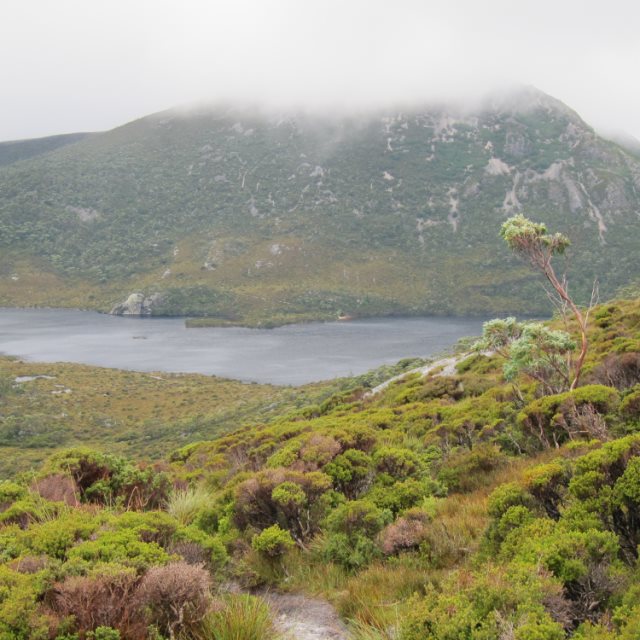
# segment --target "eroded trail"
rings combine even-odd
[[[274,592],[268,592],[260,595],[271,607],[278,632],[282,634],[284,640],[349,640],[350,636],[346,627],[331,604],[325,601],[297,594],[282,594]]]

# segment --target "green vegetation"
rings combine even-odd
[[[392,366],[386,365],[353,379],[340,379],[330,382],[311,384],[297,389],[231,381],[203,375],[131,372],[65,363],[33,363],[0,356],[0,475],[1,479],[41,462],[60,446],[90,446],[127,455],[157,459],[173,449],[198,440],[207,440],[245,423],[268,422],[275,417],[303,407],[310,412],[325,411],[334,403],[343,402],[338,392],[349,395],[349,389],[373,387],[388,378],[425,363],[420,359],[405,359]]]
[[[107,439],[90,441],[91,447],[51,448],[48,458],[30,470],[22,458],[13,477],[0,483],[0,638],[139,640],[170,638],[266,640],[275,637],[274,619],[260,594],[227,594],[229,582],[241,590],[265,588],[306,593],[329,599],[359,639],[448,640],[460,639],[627,640],[637,637],[640,621],[640,593],[637,582],[640,535],[640,300],[613,301],[594,309],[588,337],[590,346],[578,387],[555,391],[531,375],[526,367],[504,373],[504,355],[524,334],[516,321],[490,322],[484,338],[493,341],[497,353],[462,356],[452,376],[433,370],[427,376],[407,375],[375,395],[366,395],[377,376],[298,390],[242,385],[224,390],[235,395],[243,388],[257,394],[240,427],[178,448],[162,461],[135,461],[113,450]],[[14,377],[28,371],[73,378],[78,391],[81,374],[91,371],[96,395],[76,398],[77,425],[92,418],[92,399],[105,398],[97,382],[110,380],[112,400],[134,390],[153,407],[171,382],[196,405],[223,382],[202,377],[135,374],[61,365],[32,365],[6,360],[2,380],[3,418],[43,402],[35,387],[52,402],[49,378],[15,385]],[[267,410],[267,395],[277,393],[278,406]],[[540,327],[550,334],[559,330],[560,320]],[[180,427],[180,410],[164,418]],[[49,415],[48,404],[31,413]],[[176,447],[168,435],[161,447]],[[577,325],[565,326],[575,340]]]
[[[79,141],[91,135],[86,133],[72,133],[46,137],[42,138],[0,142],[0,166],[12,164],[19,161],[24,160],[45,154],[54,150]]]
[[[608,297],[635,276],[635,239],[640,231],[637,214],[639,161],[614,144],[600,138],[571,110],[546,95],[534,91],[470,115],[439,108],[335,118],[297,114],[287,117],[219,107],[190,112],[164,112],[47,152],[43,141],[36,156],[0,167],[0,304],[7,306],[67,306],[108,311],[136,291],[147,296],[152,314],[202,317],[199,323],[264,325],[347,316],[540,312],[548,301],[526,269],[499,252],[500,240],[485,232],[525,207],[573,239],[568,251],[574,299],[587,302],[595,274],[601,277],[601,295]]]
[[[268,588],[312,592],[331,600],[360,640],[472,640],[632,639],[640,634],[640,591],[637,586],[640,533],[640,299],[611,302],[594,309],[591,327],[550,267],[550,257],[568,245],[563,235],[546,236],[546,228],[518,215],[503,226],[505,240],[540,268],[573,313],[546,324],[497,319],[486,323],[475,353],[460,355],[453,376],[438,367],[396,379],[375,394],[368,390],[389,368],[362,377],[291,391],[259,387],[247,416],[237,384],[208,380],[208,390],[238,392],[229,414],[254,419],[212,440],[183,445],[162,462],[137,461],[85,446],[57,449],[40,466],[0,482],[0,638],[139,640],[268,640],[279,632],[267,600],[254,595],[226,593],[225,583],[241,590]],[[3,403],[2,434],[13,446],[54,447],[50,438],[82,437],[62,421],[48,429],[51,395],[73,395],[72,390],[46,395],[25,392],[24,383],[45,385],[89,368],[66,368],[26,379],[16,376],[17,361],[7,360],[0,382]],[[124,382],[123,397],[135,387],[166,396],[168,382],[188,380],[185,390],[197,399],[206,383],[197,378],[104,372],[111,385]],[[68,405],[79,419],[96,410],[94,391]],[[581,351],[574,362],[575,335],[580,337]],[[395,369],[408,370],[415,362],[400,362]]]
[[[545,358],[542,367],[561,370],[558,360],[564,356],[567,360],[567,372],[562,374],[567,384],[571,375],[569,388],[573,390],[578,383],[588,347],[587,332],[588,311],[583,314],[569,294],[566,281],[557,275],[552,264],[552,257],[563,254],[570,245],[569,238],[559,233],[548,235],[545,224],[535,223],[520,214],[509,219],[502,225],[501,235],[514,252],[529,263],[532,268],[544,276],[549,286],[547,292],[565,322],[569,309],[577,324],[580,332],[581,347],[579,355],[574,360],[571,355],[574,348],[568,335],[557,332],[546,332],[543,327],[534,330],[532,325],[525,328],[517,346],[513,345],[511,349],[512,362],[518,368],[537,369],[541,358]],[[541,379],[548,377],[543,375]]]

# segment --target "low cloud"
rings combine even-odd
[[[0,45],[4,63],[0,71],[3,111],[0,140],[78,130],[104,129],[176,104],[221,100],[310,109],[356,109],[393,104],[452,100],[468,102],[496,87],[517,83],[534,85],[568,103],[596,127],[622,129],[640,137],[640,90],[631,82],[640,53],[640,44],[634,31],[640,12],[635,3],[613,0],[604,5],[588,2],[542,0],[520,3],[495,0],[446,3],[402,0],[393,3],[376,0],[326,0],[314,4],[290,0],[237,0],[228,2],[197,0],[147,0],[89,3],[84,0],[9,0],[4,8],[6,35]]]

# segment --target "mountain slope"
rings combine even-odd
[[[23,160],[38,156],[65,146],[79,141],[91,135],[90,133],[72,133],[41,138],[0,142],[0,166],[8,165]]]
[[[529,89],[491,100],[469,113],[445,106],[354,116],[277,115],[224,107],[156,114],[41,157],[0,170],[0,303],[73,305],[108,310],[134,292],[144,293],[119,311],[201,315],[246,322],[355,314],[536,311],[547,305],[537,283],[502,249],[496,232],[505,217],[521,210],[572,237],[576,251],[570,259],[570,279],[580,297],[585,297],[596,274],[606,296],[635,274],[639,232],[640,162],[615,144],[598,137],[574,112],[548,95]]]

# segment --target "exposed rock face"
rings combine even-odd
[[[135,292],[130,294],[126,301],[115,305],[110,312],[113,315],[151,316],[153,306],[158,300],[158,295],[154,294],[147,297],[143,293]]]

